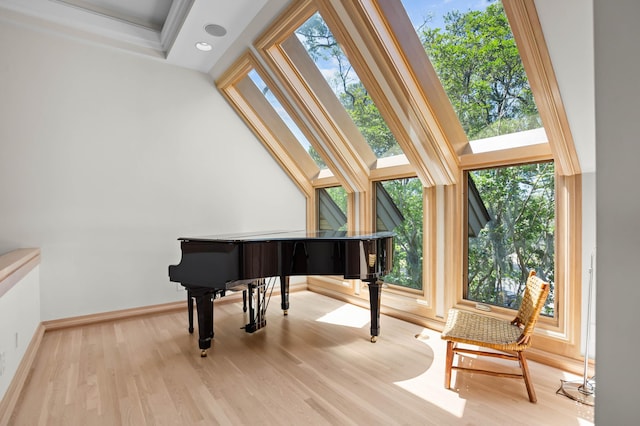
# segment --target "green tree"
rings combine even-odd
[[[316,64],[324,64],[329,63],[334,65],[334,74],[328,79],[340,101],[378,158],[401,154],[402,152],[396,140],[369,94],[364,86],[355,75],[350,63],[321,16],[317,12],[303,24],[296,32],[309,54]]]
[[[445,28],[431,28],[424,26],[420,32],[421,41],[470,140],[541,127],[541,124],[520,56],[501,2],[496,2],[489,5],[484,11],[450,12],[444,16]]]
[[[491,219],[477,237],[469,238],[468,249],[468,281],[467,298],[476,301],[514,308],[519,304],[529,270],[534,269],[545,281],[554,282],[554,247],[555,213],[554,168],[553,163],[540,163],[473,171],[471,174]],[[548,302],[549,310],[545,314],[552,315],[553,297]]]
[[[405,178],[384,181],[380,183],[391,197],[398,210],[402,212],[404,220],[392,230],[396,233],[394,255],[392,271],[385,277],[385,281],[394,284],[417,289],[422,289],[423,237],[423,189],[421,181],[417,178]]]
[[[470,140],[517,132],[541,127],[541,123],[529,84],[501,2],[492,2],[484,11],[453,11],[444,15],[444,28],[429,28],[427,23],[417,32],[464,129]],[[468,284],[466,297],[471,300],[515,308],[519,303],[529,270],[534,269],[546,280],[553,282],[555,209],[553,163],[547,163],[482,170],[470,172],[492,219],[475,238],[468,238]],[[548,307],[546,314],[553,314],[553,290]]]
[[[356,125],[359,129],[378,158],[401,154],[402,152],[396,140],[376,106],[363,85],[359,82],[345,85],[345,90],[339,97],[343,105]]]
[[[483,11],[453,12],[446,15],[444,28],[421,28],[419,35],[461,122],[470,139],[492,136],[540,127],[540,121],[530,88],[507,20],[500,2],[494,2]],[[476,171],[472,174],[493,219],[487,224],[478,237],[469,241],[469,275],[468,298],[512,307],[517,303],[529,269],[534,268],[547,280],[553,281],[554,198],[553,163]],[[365,88],[353,75],[350,65],[322,18],[317,13],[296,31],[312,58],[318,63],[335,63],[335,72],[330,80],[341,102],[361,131],[378,157],[402,153]],[[397,233],[393,273],[386,278],[390,282],[421,289],[422,271],[422,245],[423,231],[422,186],[416,178],[387,181],[383,185],[406,219],[393,230]],[[515,296],[505,290],[514,288]]]

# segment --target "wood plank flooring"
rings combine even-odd
[[[528,402],[524,382],[465,373],[454,373],[452,383],[456,391],[443,389],[445,343],[435,331],[382,315],[381,334],[377,344],[369,341],[369,311],[314,293],[303,291],[290,294],[291,307],[286,317],[280,312],[278,296],[272,298],[267,316],[267,327],[250,335],[240,328],[247,322],[239,303],[215,304],[215,343],[206,358],[200,358],[196,335],[187,334],[187,312],[154,315],[48,332],[44,336],[36,361],[11,419],[11,425],[395,425],[593,425],[593,408],[556,394],[560,381],[580,378],[531,361],[530,368],[538,398],[538,404]],[[480,362],[469,357],[465,362]]]

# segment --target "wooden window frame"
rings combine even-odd
[[[580,357],[581,268],[582,198],[581,175],[563,176],[556,170],[555,180],[556,204],[555,211],[556,233],[554,241],[555,247],[555,258],[554,265],[556,309],[554,318],[540,317],[536,333],[536,346],[539,358],[552,359],[542,352],[551,353],[575,359]],[[466,210],[466,192],[462,184],[455,190],[459,206],[451,206],[450,214],[455,217],[455,228],[460,230],[457,246],[460,250],[453,256],[462,259],[462,265],[452,264],[449,270],[456,283],[454,288],[449,287],[447,307],[454,307],[460,309],[474,310],[476,302],[464,299],[464,287],[466,283],[466,232],[462,232],[467,225]],[[514,310],[492,305],[490,314],[503,319],[513,318]],[[501,160],[493,163],[491,167],[517,166],[525,163],[520,161],[505,162]],[[469,172],[479,167],[461,170],[460,180]],[[550,362],[559,365],[557,358]],[[546,162],[554,158],[539,159]]]
[[[474,154],[441,84],[400,3],[396,0],[302,0],[292,3],[283,13],[253,44],[258,57],[248,55],[251,66],[262,67],[266,77],[273,80],[302,122],[301,127],[317,140],[317,151],[325,153],[333,175],[311,177],[300,156],[273,147],[275,137],[263,129],[268,127],[248,105],[240,106],[234,79],[236,69],[248,66],[241,59],[217,85],[307,197],[308,228],[316,227],[315,189],[340,184],[347,190],[349,230],[373,230],[375,220],[373,186],[375,181],[416,176],[422,181],[424,189],[423,295],[418,295],[392,288],[384,290],[383,312],[436,329],[442,328],[447,309],[453,306],[468,308],[462,299],[465,214],[464,172],[472,169],[553,160],[556,165],[556,296],[558,300],[557,319],[541,319],[535,347],[541,350],[575,359],[580,358],[581,262],[581,171],[557,84],[533,0],[502,0],[513,32],[548,139],[546,143]],[[376,159],[353,125],[346,120],[325,95],[326,83],[292,33],[315,12],[320,11],[402,148],[405,155],[390,159]],[[335,279],[309,277],[309,289],[365,306],[366,293],[352,283],[335,285]]]

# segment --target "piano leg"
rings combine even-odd
[[[189,289],[192,297],[195,297],[198,317],[199,347],[201,350],[201,357],[207,357],[207,351],[211,346],[211,342],[214,336],[213,325],[213,289],[203,288]]]
[[[371,342],[374,343],[377,341],[377,337],[380,331],[380,306],[382,287],[383,282],[376,279],[370,281],[367,280],[367,284],[369,289],[370,299],[371,329],[370,327],[371,335]]]
[[[193,297],[190,290],[187,290],[188,315],[188,319],[189,325],[188,330],[190,334],[193,334],[194,329],[193,324]]]
[[[281,308],[285,316],[288,315],[289,303],[289,276],[280,276],[281,294]]]

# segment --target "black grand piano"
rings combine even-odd
[[[180,238],[182,257],[179,264],[169,266],[169,281],[181,283],[189,292],[190,312],[192,316],[192,298],[196,299],[199,340],[199,347],[204,358],[214,336],[213,325],[213,299],[229,290],[243,290],[249,303],[249,322],[245,327],[246,332],[253,332],[266,325],[265,311],[267,306],[265,298],[269,295],[269,278],[279,277],[281,293],[281,307],[286,316],[289,308],[289,277],[304,275],[340,275],[347,279],[360,279],[368,284],[370,296],[371,324],[371,341],[375,342],[379,333],[381,282],[379,278],[389,272],[392,266],[393,246],[393,232],[357,233],[341,231],[272,231],[270,232],[220,235],[193,238],[189,237]]]

